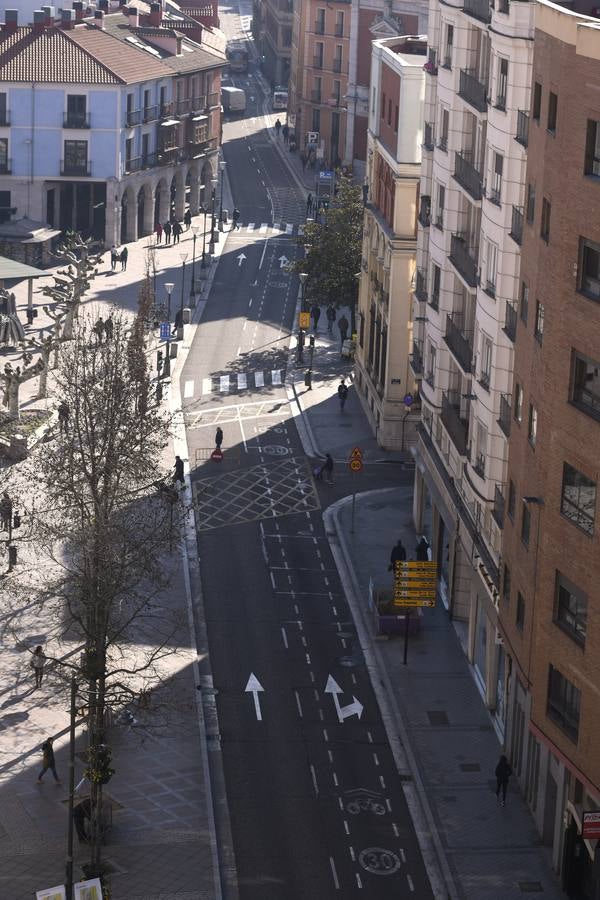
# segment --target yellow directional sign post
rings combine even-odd
[[[407,664],[408,633],[411,609],[417,607],[434,607],[436,600],[438,563],[429,561],[397,561],[395,565],[395,576],[393,605],[406,610],[404,653],[404,664]]]
[[[300,329],[310,329],[310,312],[298,312],[298,324]]]

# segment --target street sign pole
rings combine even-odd
[[[356,489],[356,471],[352,470],[352,485],[353,489],[352,500],[352,505],[351,528],[351,534],[354,534],[355,516],[355,511]]]
[[[409,632],[410,616],[410,608],[405,613],[405,626],[404,645],[403,664],[407,666],[408,637]]]

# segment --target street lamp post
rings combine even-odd
[[[171,375],[170,368],[170,348],[171,326],[171,297],[174,287],[174,283],[166,283],[165,287],[168,297],[168,308],[167,312],[168,324],[168,333],[166,343],[166,356],[163,371],[163,377],[167,378]]]
[[[214,245],[216,241],[215,229],[216,225],[215,214],[216,187],[218,183],[218,179],[216,178],[211,179],[212,189],[211,212],[211,234],[209,246],[209,253],[214,254]]]
[[[192,276],[190,288],[190,305],[193,306],[195,305],[195,269],[196,247],[196,243],[198,231],[199,230],[198,226],[192,226],[193,238],[193,255]]]
[[[202,270],[206,268],[206,223],[207,215],[206,200],[203,206],[204,221],[203,232],[202,260],[201,266]]]
[[[223,159],[219,164],[219,168],[221,173],[220,196],[220,202],[219,225],[219,231],[223,232],[223,196],[224,178],[224,174],[226,163]]]
[[[185,268],[186,261],[188,256],[188,252],[182,252],[179,254],[182,262],[182,271],[181,294],[180,323],[177,329],[177,340],[183,340],[183,326],[184,296]]]
[[[301,311],[307,311],[305,297],[305,290],[308,274],[304,272],[299,273],[299,277],[301,288]]]

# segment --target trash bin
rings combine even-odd
[[[222,221],[224,224],[228,224],[229,220],[229,213],[227,209],[223,209],[222,214]]]

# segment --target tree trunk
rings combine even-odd
[[[71,300],[68,304],[62,335],[64,340],[73,340],[73,325],[76,314],[76,307],[78,307],[79,303]]]
[[[40,373],[38,391],[36,399],[43,399],[47,397],[47,378],[49,362],[52,350],[52,346],[44,346],[41,351],[41,359],[44,364],[44,366]]]
[[[9,378],[7,390],[8,394],[8,410],[9,418],[15,420],[20,420],[20,406],[19,399],[20,379],[16,376],[10,376]]]

